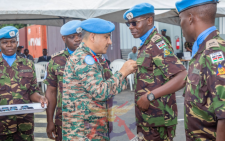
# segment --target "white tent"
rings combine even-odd
[[[16,23],[37,24],[46,25],[61,26],[65,22],[72,19],[81,19],[81,20],[90,18],[94,17],[98,17],[116,22],[124,22],[123,17],[123,13],[128,9],[136,4],[140,3],[145,2],[151,3],[156,8],[156,15],[165,11],[157,11],[158,10],[169,10],[174,9],[174,4],[176,0],[170,0],[170,3],[166,0],[128,0],[130,1],[124,0],[0,0],[1,5],[0,6],[0,24],[9,23]]]

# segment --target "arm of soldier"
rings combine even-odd
[[[155,64],[159,67],[159,71],[160,71],[168,78],[166,79],[170,79],[167,83],[158,88],[151,91],[154,94],[155,98],[156,99],[169,94],[173,93],[182,88],[185,86],[185,82],[184,78],[186,77],[187,73],[186,69],[185,68],[179,60],[174,54],[172,48],[167,46],[161,49],[155,45],[153,45],[152,53],[151,51],[152,58]],[[149,93],[144,94],[146,95],[141,96],[137,103],[140,109],[144,110],[148,109],[149,105],[149,100],[148,102],[147,96]]]
[[[225,132],[225,119],[222,119],[218,120],[217,126],[217,130],[216,141],[224,141],[225,137],[224,130]]]
[[[30,87],[28,91],[28,92],[30,95],[30,100],[33,102],[40,102],[42,107],[44,107],[45,104],[49,105],[48,104],[48,103],[47,99],[43,96],[42,96],[38,93],[39,91],[38,84],[37,86],[36,74],[33,62],[29,61],[28,63],[32,63],[31,64],[33,71],[33,77],[31,82]]]

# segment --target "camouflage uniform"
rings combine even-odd
[[[166,35],[167,36],[164,36],[169,42],[171,45],[171,38],[170,37]]]
[[[213,31],[199,46],[199,50],[195,55],[190,62],[190,64],[187,78],[186,79],[185,98],[184,111],[186,135],[187,141],[194,141],[216,140],[217,120],[225,118],[225,62],[224,58],[225,54],[225,42],[219,35],[219,31]]]
[[[11,67],[8,64],[0,55],[0,105],[24,104],[28,103],[32,103],[29,96],[36,92],[39,92],[39,89],[37,85],[36,75],[34,65],[30,60],[17,56],[15,61],[14,62]],[[23,115],[1,116],[0,117],[0,141],[13,141],[17,140],[24,141],[29,141],[34,140],[33,134],[34,126],[34,115],[32,114],[21,114]]]
[[[102,65],[96,61],[93,65],[87,65],[85,61],[85,57],[92,54],[91,50],[82,43],[81,43],[80,47],[74,52],[68,60],[65,67],[63,83],[63,96],[62,100],[63,124],[63,140],[77,140],[86,141],[90,140],[96,141],[109,140],[107,133],[108,133],[107,123],[107,112],[102,112],[101,113],[101,109],[104,111],[106,105],[106,101],[110,98],[119,93],[126,88],[127,82],[123,77],[121,73],[117,72],[111,77],[107,81],[104,77],[104,73]],[[100,110],[94,112],[90,109],[100,109]]]
[[[63,83],[63,74],[66,63],[67,60],[70,55],[67,49],[66,49],[54,54],[53,54],[49,63],[47,71],[47,76],[45,80],[44,79],[44,83],[53,87],[56,87],[57,89],[57,104],[55,118],[56,137],[56,141],[61,141],[62,139],[62,101]]]
[[[182,71],[186,69],[174,54],[171,46],[167,39],[158,33],[157,29],[155,28],[142,46],[138,49],[138,57],[137,62],[138,66],[138,70],[135,76],[135,102],[137,102],[140,97],[148,92],[153,90],[163,85],[169,81],[173,76]],[[177,121],[177,109],[175,93],[173,93],[165,96],[161,97],[150,103],[149,109],[147,111],[143,112],[138,108],[136,104],[135,109],[137,126],[137,133],[141,132],[145,135],[145,140],[153,140],[157,141],[164,140],[171,140],[175,136],[175,132]]]

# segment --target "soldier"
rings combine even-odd
[[[169,42],[171,45],[171,38],[170,37],[166,35],[167,30],[166,29],[162,29],[161,31],[161,35],[165,37]]]
[[[179,14],[180,20],[180,24],[182,28],[184,37],[185,37],[187,42],[194,42],[192,53],[193,57],[190,62],[188,73],[188,75],[186,78],[186,86],[184,96],[185,96],[184,109],[184,114],[186,137],[186,141],[209,141],[225,141],[225,135],[224,133],[225,129],[225,62],[225,42],[219,35],[219,33],[214,25],[215,25],[215,20],[217,8],[217,0],[203,0],[199,1],[193,0],[183,0],[176,3],[176,7]]]
[[[16,55],[17,47],[17,40],[16,35],[18,34],[18,30],[12,26],[8,26],[0,29],[0,44],[2,52],[0,56],[0,105],[24,104],[29,103],[36,102],[40,102],[43,108],[44,107],[44,103],[48,103],[47,99],[39,94],[39,89],[37,83],[36,75],[34,66],[33,62],[25,58],[19,57],[21,56]],[[31,114],[27,114],[4,116],[0,116],[0,141],[32,141],[34,140],[33,132],[34,130],[34,113],[29,113]]]
[[[138,68],[137,72],[135,76],[135,100],[136,104],[135,111],[136,116],[137,132],[142,132],[144,135],[144,140],[149,141],[173,140],[174,135],[175,137],[175,132],[177,121],[177,107],[175,95],[176,91],[184,87],[185,83],[184,78],[187,74],[185,68],[176,56],[174,55],[173,50],[171,45],[166,38],[159,34],[157,30],[154,26],[154,8],[151,4],[147,3],[142,3],[137,5],[136,5],[124,13],[124,19],[129,21],[126,23],[130,30],[134,38],[140,38],[142,42],[141,41],[141,46],[138,50],[138,55],[137,60]]]
[[[70,55],[74,52],[81,42],[81,36],[80,25],[81,21],[75,20],[68,22],[62,26],[60,32],[62,36],[62,38],[65,43],[67,47],[66,49],[52,55],[51,59],[48,66],[46,80],[45,78],[44,83],[48,85],[47,87],[46,96],[49,100],[49,105],[47,109],[47,123],[48,121],[46,132],[47,130],[47,134],[50,139],[54,139],[57,141],[61,141],[62,139],[62,96],[63,88],[62,84],[63,78],[63,74],[66,62]],[[56,108],[55,123],[54,125],[53,118],[55,110]]]
[[[81,23],[82,31],[82,42],[78,49],[74,52],[68,60],[65,68],[63,80],[63,97],[62,102],[63,106],[62,110],[63,114],[63,140],[109,140],[107,133],[108,132],[107,123],[107,113],[105,112],[92,111],[91,109],[98,109],[100,108],[105,109],[106,100],[116,95],[126,88],[127,84],[125,77],[131,73],[135,71],[137,66],[135,61],[131,60],[127,61],[122,67],[120,71],[118,71],[114,74],[107,80],[105,79],[102,65],[97,61],[100,60],[96,58],[96,54],[105,54],[110,44],[112,44],[110,37],[111,33],[115,28],[114,24],[108,21],[96,18],[91,18]]]

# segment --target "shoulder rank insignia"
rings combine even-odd
[[[206,42],[206,49],[208,49],[212,47],[220,47],[217,40],[216,39],[212,39]]]
[[[168,49],[164,48],[164,57],[166,57],[172,54],[172,53],[173,52]]]
[[[154,35],[151,40],[151,41],[155,43],[156,41],[162,39],[159,35]]]
[[[217,77],[219,75],[224,75],[225,73],[225,69],[220,63],[217,68],[217,74],[216,72]]]
[[[94,58],[90,55],[87,55],[85,58],[85,63],[89,65],[93,65],[95,62]]]
[[[63,53],[64,51],[63,49],[62,51],[55,53],[50,57],[52,58]]]
[[[210,54],[211,59],[213,64],[224,60],[224,57],[222,51],[218,52]]]
[[[167,45],[163,40],[156,44],[157,46],[160,50],[165,47],[167,47]]]

